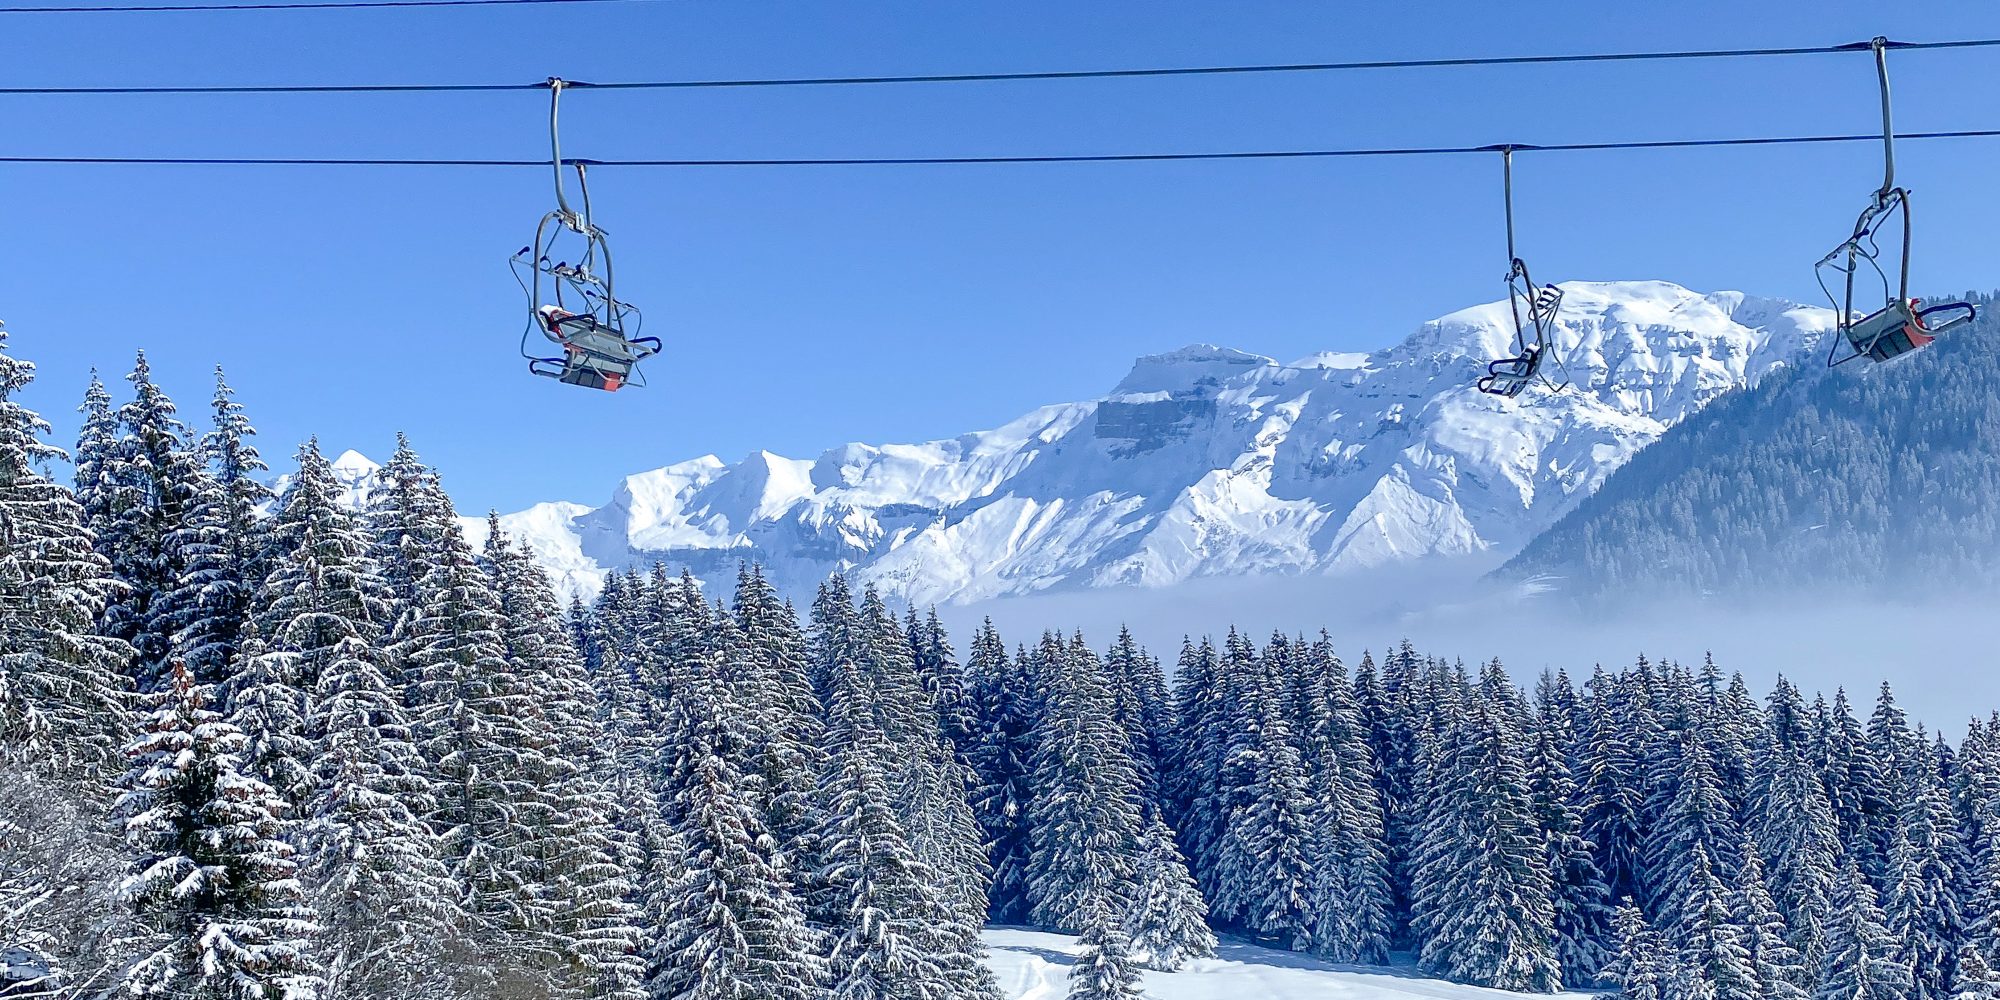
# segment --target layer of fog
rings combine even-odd
[[[1631,664],[1638,655],[1696,665],[1710,652],[1725,671],[1741,671],[1761,700],[1781,672],[1811,694],[1845,688],[1859,713],[1868,713],[1885,678],[1912,719],[1955,738],[1968,719],[2000,708],[2000,677],[1993,651],[2000,648],[2000,601],[1992,594],[1958,594],[1875,603],[1838,595],[1767,595],[1584,611],[1560,595],[1560,580],[1535,586],[1501,585],[1480,580],[1491,563],[1452,561],[1333,577],[1264,577],[1198,580],[1169,587],[1070,591],[938,609],[962,644],[982,618],[991,617],[1009,644],[1033,643],[1044,629],[1082,630],[1093,646],[1102,649],[1124,624],[1171,667],[1184,635],[1222,637],[1232,624],[1262,644],[1276,629],[1294,635],[1326,629],[1349,665],[1408,637],[1421,652],[1474,664],[1498,656],[1526,684],[1543,670],[1562,666],[1580,684],[1598,663],[1611,667]]]

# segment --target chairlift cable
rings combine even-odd
[[[1489,154],[1504,148],[1498,145],[1232,151],[909,157],[855,157],[662,159],[642,158],[599,159],[564,158],[565,165],[610,168],[776,167],[982,165],[1207,161],[1393,157]],[[454,158],[247,157],[86,156],[3,155],[0,164],[245,166],[507,167],[548,167],[549,159]],[[1830,144],[1881,141],[1881,134],[1751,137],[1531,144],[1509,144],[1504,147],[1518,153],[1544,153]],[[1897,133],[1894,138],[1904,141],[2000,137],[2000,129],[1955,130]]]
[[[1821,46],[1439,58],[1422,59],[979,73],[587,82],[566,81],[571,89],[644,90],[813,87],[1046,81],[1484,67],[1676,60],[1703,60],[1841,54],[1872,48],[1872,42]],[[548,82],[506,83],[270,85],[56,86],[0,87],[0,95],[66,95],[492,92],[545,89]],[[1950,50],[2000,47],[2000,38],[1914,42],[1886,41],[1886,48],[1902,51]],[[645,0],[448,0],[455,3],[470,3],[641,2]],[[442,5],[446,0],[400,0],[409,6]],[[334,5],[270,5],[270,9],[307,9]],[[49,12],[39,8],[0,8],[0,13]],[[138,8],[147,10],[212,9],[192,6],[183,8]]]

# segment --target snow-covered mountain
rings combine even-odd
[[[807,460],[758,452],[732,464],[711,455],[627,477],[603,507],[548,502],[502,518],[506,531],[530,543],[566,588],[593,594],[606,571],[660,560],[714,580],[732,576],[741,560],[761,561],[781,585],[805,588],[836,569],[911,601],[950,603],[1063,588],[1169,584],[1198,577],[1278,573],[1333,573],[1425,557],[1514,552],[1676,421],[1815,345],[1832,324],[1829,311],[1730,292],[1700,294],[1666,282],[1568,283],[1557,342],[1576,389],[1553,395],[1538,388],[1508,401],[1469,388],[1488,359],[1511,352],[1512,327],[1505,302],[1474,307],[1433,320],[1400,344],[1369,354],[1320,354],[1291,363],[1204,344],[1144,358],[1102,399],[1045,406],[997,429],[918,444],[848,444]],[[475,543],[485,535],[484,519],[466,520]]]

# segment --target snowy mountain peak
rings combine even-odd
[[[1698,293],[1667,282],[1568,282],[1555,337],[1576,389],[1500,400],[1468,388],[1490,359],[1512,352],[1513,327],[1506,301],[1462,309],[1425,324],[1400,344],[1370,353],[1325,353],[1286,366],[1260,355],[1204,343],[1142,358],[1100,399],[1041,407],[1002,427],[919,444],[847,444],[805,461],[759,451],[730,466],[711,455],[627,478],[603,508],[545,504],[504,519],[506,530],[531,543],[564,585],[589,594],[605,572],[661,560],[725,582],[742,560],[759,560],[779,585],[805,589],[835,570],[914,602],[964,601],[1064,587],[1168,584],[1197,577],[1259,573],[1329,573],[1425,557],[1513,552],[1672,424],[1810,348],[1832,327],[1829,312],[1735,292]]]
[[[351,449],[343,452],[329,464],[336,473],[352,478],[363,478],[379,471],[380,465],[359,452]]]

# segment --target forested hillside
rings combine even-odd
[[[1501,573],[1515,576],[1553,575],[1564,592],[1627,597],[1813,587],[1857,595],[1917,594],[2000,579],[2000,400],[2000,318],[1991,295],[1973,297],[1982,313],[1973,325],[1949,333],[1931,348],[1873,369],[1863,360],[1826,373],[1815,361],[1724,398],[1669,431],[1609,478],[1598,492],[1534,540]]]
[[[72,490],[46,477],[46,425],[17,401],[33,370],[0,346],[0,998],[148,996],[222,1000],[521,998],[528,1000],[998,1000],[978,927],[996,921],[1077,935],[1070,997],[1134,1000],[1142,967],[1169,971],[1213,952],[1218,931],[1341,963],[1382,964],[1407,951],[1426,976],[1529,993],[1602,984],[1636,1000],[1996,1000],[2000,984],[2000,722],[1973,722],[1957,747],[1909,722],[1884,684],[1868,717],[1782,681],[1763,702],[1712,663],[1597,670],[1580,686],[1555,671],[1523,691],[1496,660],[1473,670],[1401,646],[1346,664],[1328,635],[1187,640],[1172,672],[1135,640],[1049,632],[1012,646],[989,623],[956,647],[937,620],[830,577],[803,621],[751,565],[723,595],[665,567],[614,574],[595,604],[560,607],[531,554],[496,529],[478,551],[468,546],[437,475],[405,441],[357,515],[311,441],[281,496],[266,496],[252,427],[219,376],[207,433],[196,435],[140,359],[126,402],[91,384]]]

